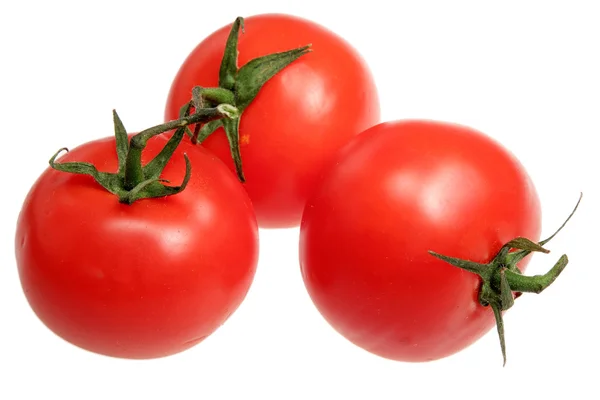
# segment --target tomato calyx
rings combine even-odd
[[[239,110],[238,118],[216,120],[201,126],[197,125],[192,133],[191,129],[186,130],[193,143],[201,143],[209,136],[220,127],[224,128],[229,144],[237,175],[241,182],[245,182],[239,144],[239,126],[243,111],[255,98],[264,84],[298,58],[310,52],[311,44],[287,51],[275,53],[253,59],[238,69],[238,37],[241,29],[244,34],[244,21],[243,17],[238,17],[233,24],[227,40],[219,74],[219,86],[215,88],[193,87],[191,103],[196,109],[223,103],[231,104]]]
[[[568,263],[568,256],[564,253],[551,269],[543,275],[523,276],[516,264],[533,252],[550,253],[543,246],[558,234],[575,213],[581,201],[582,195],[580,195],[578,202],[568,217],[558,229],[549,237],[537,243],[523,237],[516,238],[506,243],[489,263],[485,264],[455,258],[429,251],[430,254],[454,266],[476,274],[481,278],[482,282],[479,293],[479,303],[485,307],[489,306],[493,310],[503,358],[503,365],[506,365],[506,350],[504,328],[502,313],[512,307],[516,298],[525,293],[540,293],[552,284],[566,267]]]
[[[100,172],[93,164],[85,162],[56,162],[58,155],[68,149],[64,147],[55,153],[49,161],[50,166],[54,169],[59,171],[90,176],[106,190],[118,196],[119,202],[130,205],[134,202],[141,199],[170,196],[179,193],[184,190],[191,176],[191,164],[186,154],[184,154],[186,166],[184,178],[179,186],[166,186],[169,181],[159,178],[171,157],[183,138],[186,127],[191,124],[199,124],[222,118],[237,118],[239,114],[236,108],[228,104],[221,104],[216,107],[197,109],[190,115],[191,108],[188,104],[182,107],[179,119],[149,128],[129,138],[126,130],[116,111],[113,109],[113,116],[118,162],[118,169],[116,173]],[[161,151],[150,161],[146,165],[142,165],[142,152],[151,138],[172,129],[176,130]]]

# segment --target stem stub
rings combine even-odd
[[[482,306],[491,308],[495,316],[504,364],[506,364],[506,348],[502,313],[514,305],[514,300],[523,293],[539,293],[552,284],[568,264],[568,255],[562,255],[553,267],[545,275],[523,276],[517,266],[518,262],[533,252],[550,253],[543,246],[551,240],[566,224],[574,214],[580,203],[582,195],[580,195],[578,202],[569,216],[556,232],[546,239],[536,243],[526,238],[521,237],[511,240],[502,247],[492,261],[486,264],[478,263],[442,255],[430,250],[430,254],[452,265],[478,275],[482,281],[479,294],[479,301]]]

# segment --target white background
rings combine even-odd
[[[593,1],[415,2],[340,2],[310,1],[288,2],[260,0],[134,2],[105,0],[96,2],[34,1],[3,1],[0,10],[0,106],[2,145],[1,172],[3,180],[0,233],[0,399],[317,399],[480,398],[542,398],[550,394],[583,399],[595,397],[599,355],[598,300],[599,261],[594,255],[597,249],[599,194],[597,139],[600,135],[600,16]],[[81,351],[53,335],[35,318],[21,291],[14,259],[13,239],[16,217],[26,192],[56,149],[112,134],[111,110],[116,107],[130,132],[162,122],[164,102],[171,80],[188,52],[205,36],[239,16],[282,11],[311,19],[341,34],[359,50],[372,68],[381,96],[383,121],[418,116],[468,124],[498,139],[518,156],[534,180],[543,204],[543,234],[551,233],[569,213],[581,190],[585,199],[572,222],[549,246],[551,255],[535,255],[528,273],[544,273],[563,252],[572,260],[560,279],[542,295],[523,295],[505,317],[509,363],[503,368],[494,330],[473,346],[447,359],[425,364],[405,364],[380,359],[349,344],[323,321],[303,289],[297,258],[297,230],[263,231],[259,270],[245,302],[225,325],[200,345],[179,355],[152,361],[116,360]]]

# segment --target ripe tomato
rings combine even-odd
[[[245,32],[239,35],[239,66],[243,65],[252,59],[312,43],[312,52],[303,56],[279,72],[264,85],[256,97],[244,111],[239,128],[239,139],[244,173],[246,178],[245,187],[253,203],[260,227],[277,228],[298,226],[305,202],[319,170],[328,157],[354,135],[379,122],[380,112],[378,95],[370,70],[357,51],[338,35],[310,21],[289,15],[267,14],[245,18]],[[176,119],[181,106],[190,100],[192,86],[217,87],[220,65],[231,24],[216,31],[200,43],[188,56],[173,81],[167,101],[165,115],[166,120]],[[201,144],[216,154],[235,172],[235,169],[225,132],[220,128]]]
[[[182,181],[186,169],[183,153],[187,153],[192,165],[191,178],[185,190],[173,196],[139,200],[130,205],[121,204],[115,196],[102,188],[89,176],[71,174],[48,168],[35,183],[25,200],[18,222],[16,237],[16,256],[22,287],[32,308],[46,326],[68,342],[88,350],[110,356],[141,359],[166,356],[185,350],[200,342],[223,324],[242,302],[254,277],[258,252],[258,227],[249,199],[242,186],[219,159],[204,149],[191,149],[189,143],[181,143],[161,175],[175,184]],[[114,137],[81,144],[58,161],[86,161],[95,164],[100,171],[117,171],[117,160]],[[164,136],[150,139],[141,159],[145,163],[158,153],[166,143]]]
[[[468,127],[433,121],[408,120],[380,124],[359,135],[348,144],[325,170],[307,204],[301,224],[300,257],[302,275],[307,289],[318,310],[339,333],[358,346],[385,358],[407,361],[428,361],[448,356],[470,345],[494,326],[494,314],[490,307],[483,307],[478,300],[480,277],[432,256],[429,251],[476,262],[489,263],[504,244],[517,237],[538,241],[541,227],[540,203],[532,182],[517,159],[492,139]],[[529,258],[525,258],[517,265],[522,273]]]

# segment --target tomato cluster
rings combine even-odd
[[[299,227],[300,266],[306,289],[320,313],[345,339],[381,357],[411,362],[441,359],[464,349],[496,325],[504,355],[503,314],[523,292],[539,293],[554,281],[568,262],[564,255],[547,274],[533,277],[523,275],[532,252],[547,252],[544,246],[552,237],[540,241],[541,219],[540,202],[534,184],[518,160],[497,141],[469,127],[439,121],[419,120],[380,121],[379,97],[369,66],[351,45],[331,31],[309,20],[282,14],[265,14],[235,21],[205,38],[187,57],[175,77],[166,102],[164,123],[135,134],[128,133],[115,111],[115,135],[80,145],[65,155],[56,154],[25,198],[16,229],[15,250],[22,287],[33,310],[49,329],[76,346],[111,357],[152,358],[171,355],[194,346],[218,329],[241,304],[253,281],[259,253],[259,228]]]

